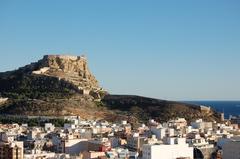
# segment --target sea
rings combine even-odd
[[[223,112],[224,114],[225,119],[229,119],[229,117],[230,115],[235,116],[240,116],[240,101],[184,101],[185,103],[196,104],[200,105],[209,106],[213,108],[214,109],[219,112]]]

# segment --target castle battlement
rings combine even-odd
[[[76,60],[74,61],[82,59],[86,60],[86,57],[83,55],[79,56],[67,55],[44,55],[44,59],[61,58],[59,59],[70,60]]]

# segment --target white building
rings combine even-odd
[[[213,127],[213,123],[211,122],[205,122],[201,119],[196,120],[195,122],[191,122],[191,124],[192,128],[197,129],[212,129]]]
[[[155,136],[156,134],[156,138],[160,140],[161,139],[163,139],[166,135],[166,130],[168,129],[164,128],[151,127],[151,131]]]
[[[159,158],[168,159],[176,159],[182,157],[193,159],[193,147],[189,147],[187,143],[186,145],[185,138],[169,138],[166,144],[154,144],[156,145],[147,144],[143,145],[143,151],[142,149],[144,159],[161,159]]]
[[[173,137],[175,134],[175,130],[172,128],[163,128],[151,127],[151,130],[152,134],[156,135],[157,139],[160,140],[164,138],[165,137]]]
[[[65,130],[68,129],[75,129],[76,128],[75,124],[67,123],[64,124],[64,128]]]
[[[45,123],[45,125],[44,129],[46,132],[50,132],[54,131],[55,127],[52,123]]]
[[[172,127],[173,127],[177,129],[183,128],[187,126],[187,120],[186,122],[185,118],[178,118],[174,120],[170,120],[169,122],[169,126]]]

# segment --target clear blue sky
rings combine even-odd
[[[1,0],[0,5],[0,72],[14,69],[39,59],[45,54],[65,54],[80,55],[84,53],[88,58],[90,68],[102,86],[111,93],[124,94],[135,94],[165,99],[180,100],[210,99],[231,100],[240,100],[240,0],[202,0],[197,1],[189,0],[156,1],[126,0],[117,1],[109,0],[78,0],[74,1],[48,0],[31,1],[25,0],[21,1]]]

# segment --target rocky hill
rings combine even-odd
[[[98,119],[105,119],[111,121],[125,119],[132,122],[143,121],[153,118],[159,121],[164,121],[178,117],[184,117],[190,121],[197,118],[202,118],[206,120],[220,120],[220,114],[211,109],[205,108],[199,106],[182,103],[136,96],[122,95],[110,95],[100,87],[96,79],[91,73],[88,68],[86,57],[80,56],[52,55],[46,55],[40,60],[20,68],[16,70],[0,73],[0,114],[35,115],[62,116],[63,115],[79,115],[83,118]]]
[[[24,97],[29,98],[49,97],[49,93],[52,96],[63,96],[76,93],[83,94],[87,94],[91,95],[95,98],[100,99],[102,94],[106,93],[103,89],[99,87],[98,82],[93,75],[89,71],[86,58],[83,56],[52,55],[51,55],[45,55],[42,59],[37,62],[29,64],[14,71],[4,72],[6,73],[0,73],[0,92],[2,96],[18,98]]]

